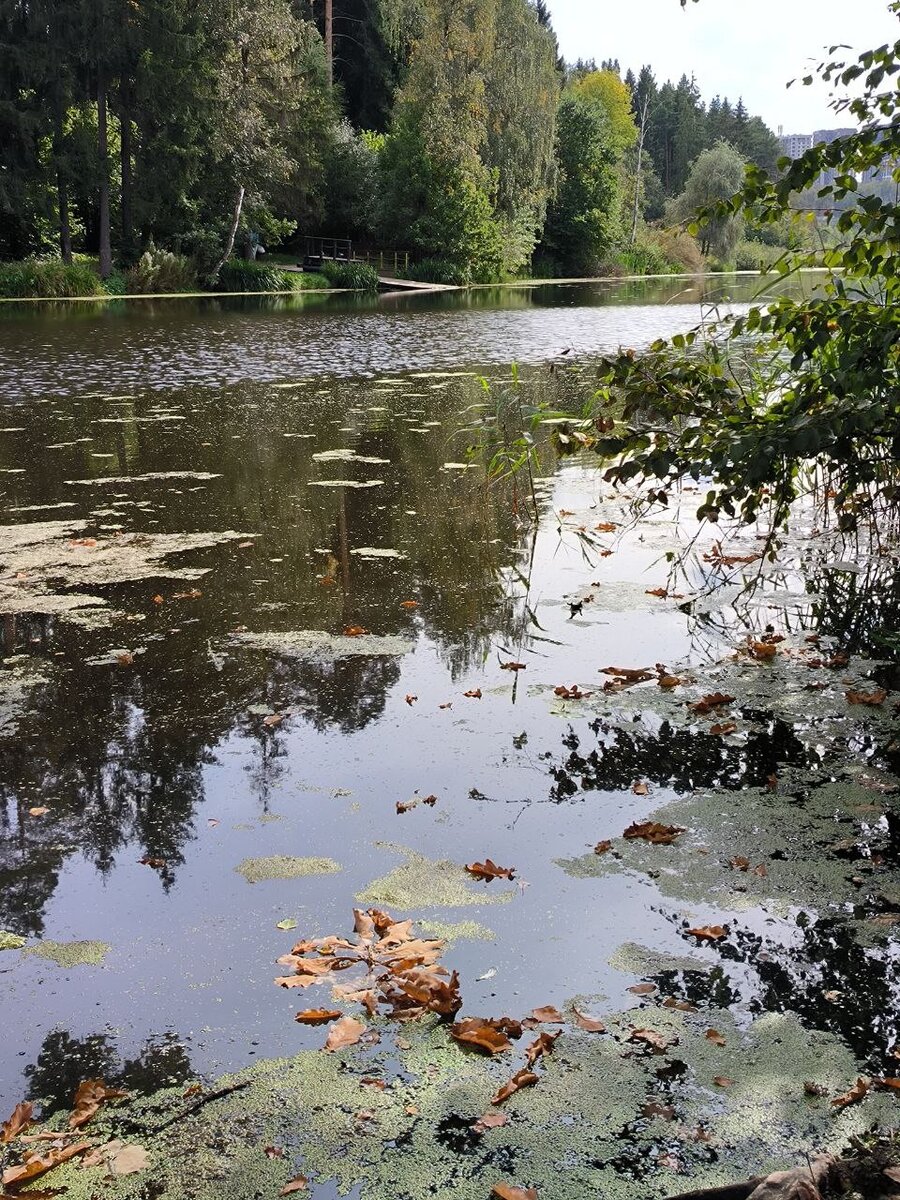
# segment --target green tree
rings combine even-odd
[[[728,142],[720,141],[710,149],[703,151],[692,165],[684,190],[671,205],[671,217],[677,221],[686,221],[694,219],[698,210],[710,208],[718,202],[729,199],[737,192],[743,182],[745,163],[739,153]],[[734,213],[712,216],[704,222],[700,231],[700,248],[704,256],[712,253],[720,259],[726,260],[739,239],[743,226],[741,218]]]
[[[620,233],[616,150],[607,115],[601,106],[583,98],[570,89],[562,95],[559,109],[557,141],[558,186],[550,206],[542,242],[542,250],[553,258],[563,271],[570,274],[594,274]]]

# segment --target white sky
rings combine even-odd
[[[803,87],[799,82],[811,64],[821,62],[826,46],[845,42],[860,52],[900,38],[900,20],[888,12],[887,0],[701,0],[683,10],[677,0],[548,0],[562,52],[566,60],[619,58],[623,75],[630,66],[636,73],[645,62],[652,66],[658,82],[694,74],[704,100],[727,95],[733,103],[741,96],[752,115],[760,115],[775,132],[783,124],[785,133],[804,133],[848,123],[845,117],[838,120],[828,107],[828,92],[823,86]],[[784,85],[793,77],[799,80],[787,91]]]

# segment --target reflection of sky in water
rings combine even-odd
[[[578,857],[673,797],[664,762],[641,772],[640,755],[683,754],[681,780],[703,765],[704,748],[641,729],[587,791],[560,789],[558,771],[609,737],[578,710],[552,713],[551,691],[561,683],[597,690],[603,665],[707,664],[729,644],[727,631],[644,594],[664,583],[673,526],[665,516],[636,528],[604,558],[585,550],[576,528],[624,517],[595,473],[570,464],[539,486],[544,514],[536,544],[499,497],[442,470],[468,384],[409,381],[410,398],[341,381],[324,398],[243,385],[226,394],[185,391],[166,396],[185,422],[103,424],[109,405],[75,400],[3,413],[0,426],[36,425],[0,442],[4,465],[28,468],[3,482],[6,507],[72,502],[74,516],[141,529],[237,529],[262,535],[252,548],[205,551],[201,599],[153,606],[157,580],[112,591],[110,603],[145,620],[88,634],[57,625],[46,645],[55,683],[14,744],[5,743],[0,789],[0,925],[59,940],[98,939],[113,945],[104,967],[70,969],[4,952],[0,1099],[20,1099],[22,1075],[56,1025],[83,1039],[109,1029],[119,1057],[135,1057],[150,1036],[176,1032],[196,1069],[214,1071],[321,1043],[322,1033],[295,1025],[296,996],[274,988],[275,960],[298,936],[350,931],[355,893],[403,861],[384,841],[459,863],[490,857],[519,871],[512,903],[420,912],[447,921],[475,920],[495,931],[496,941],[460,941],[445,957],[461,974],[467,1012],[516,1014],[581,993],[605,993],[610,1010],[628,1002],[633,976],[611,970],[606,960],[627,940],[718,964],[714,949],[687,947],[677,928],[682,909],[648,876],[624,874],[593,881],[569,877],[552,860]],[[228,313],[154,307],[150,313],[0,323],[0,337],[23,347],[25,390],[107,391],[246,376],[274,379],[366,360],[372,369],[457,367],[462,343],[467,361],[543,358],[567,345],[631,344],[696,319],[697,308],[574,306],[551,309],[355,313]],[[222,647],[233,628],[342,630],[349,623],[415,638],[415,650],[398,658],[311,666]],[[232,868],[247,856],[331,856],[345,868],[339,874],[250,885]],[[222,470],[218,480],[73,489],[63,479],[175,469]],[[306,485],[352,466],[378,472],[384,487],[349,492]],[[741,916],[744,929],[796,945],[798,930],[756,908]],[[83,667],[85,657],[125,643],[146,650],[133,669]],[[726,965],[732,985],[745,1000],[759,991],[754,968],[736,960]],[[312,455],[349,445],[388,464],[329,463]],[[117,459],[90,464],[91,447],[43,450],[63,438],[61,426]],[[396,547],[404,558],[365,560],[348,552],[361,546]],[[437,806],[395,811],[416,792],[439,796]],[[654,782],[650,798],[631,793],[631,769]],[[270,731],[252,707],[291,714]],[[691,908],[697,924],[721,917],[714,903]],[[147,853],[168,857],[163,875],[137,861]],[[588,593],[595,599],[571,619],[567,598]],[[14,649],[38,654],[25,621]],[[510,657],[529,664],[516,676],[500,667]],[[436,416],[444,422],[427,436],[415,430]],[[298,921],[296,934],[274,928],[286,916]],[[52,810],[41,820],[25,815],[38,802]],[[141,400],[111,411],[141,414]],[[316,582],[328,569],[338,581],[328,588]],[[780,621],[781,611],[762,609],[759,619]],[[310,441],[282,435],[314,428]],[[38,351],[54,329],[53,352]],[[755,772],[768,772],[763,746]]]

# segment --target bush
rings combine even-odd
[[[222,291],[252,293],[290,291],[300,290],[303,285],[300,273],[286,272],[275,265],[240,259],[232,259],[224,264],[219,273],[219,286]]]
[[[91,266],[81,263],[65,264],[59,259],[32,258],[20,262],[0,263],[0,296],[20,298],[64,298],[103,294],[102,282]]]
[[[359,261],[353,261],[341,263],[331,260],[323,260],[320,270],[333,287],[353,290],[376,291],[378,286],[378,273],[372,266],[367,263]]]
[[[408,272],[409,279],[425,282],[463,286],[468,282],[464,269],[454,263],[444,259],[434,258],[426,258],[411,267]]]
[[[666,255],[660,245],[652,241],[638,241],[635,245],[624,249],[621,253],[621,262],[627,272],[634,275],[662,275],[675,273],[679,268]]]
[[[197,278],[195,266],[186,256],[155,247],[151,244],[134,265],[125,274],[126,291],[131,294],[153,294],[191,292],[197,289]]]
[[[739,270],[768,271],[775,262],[787,252],[785,247],[781,246],[765,244],[759,241],[743,239],[737,245],[733,253],[733,258],[735,269]]]
[[[109,295],[114,296],[125,296],[129,291],[128,283],[126,275],[117,270],[112,272],[102,283],[103,290]]]

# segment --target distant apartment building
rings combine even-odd
[[[792,159],[796,159],[813,146],[813,134],[795,134],[783,135],[781,126],[779,128],[779,142],[782,154]]]

